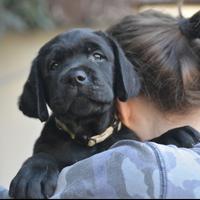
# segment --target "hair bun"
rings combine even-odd
[[[194,14],[191,18],[187,19],[181,19],[179,23],[179,26],[181,31],[184,35],[190,39],[195,39],[200,38],[200,11],[198,11],[198,12]]]

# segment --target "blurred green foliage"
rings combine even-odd
[[[46,29],[52,28],[54,26],[54,22],[53,19],[50,14],[48,2],[47,0],[0,0],[0,33],[10,30],[24,31],[24,30],[37,28]]]

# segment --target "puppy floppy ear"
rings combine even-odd
[[[46,104],[45,98],[44,89],[41,77],[41,73],[40,75],[39,70],[38,64],[39,66],[38,60],[37,58],[33,61],[30,73],[28,79],[25,84],[23,90],[22,94],[19,99],[19,109],[26,115],[30,117],[37,118],[39,118],[41,121],[42,122],[47,120],[49,116]]]
[[[115,86],[116,84],[115,91],[116,97],[118,97],[120,101],[125,101],[130,98],[138,95],[140,91],[141,85],[138,74],[137,73],[135,69],[135,67],[126,57],[123,51],[116,41],[114,39],[110,38],[110,39],[115,57],[115,66],[116,70],[115,79]]]
[[[136,71],[135,72],[135,67],[126,57],[123,51],[117,42],[110,36],[98,30],[97,34],[102,36],[103,37],[108,39],[110,44],[111,44],[115,58],[115,83],[115,93],[116,97],[120,99],[121,101],[125,101],[130,98],[138,95],[140,91],[141,85],[141,83],[138,75]]]

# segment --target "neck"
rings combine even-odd
[[[175,114],[163,114],[159,116],[161,117],[155,117],[153,121],[152,119],[150,122],[144,120],[143,122],[144,126],[149,127],[147,131],[147,128],[146,127],[141,136],[140,135],[141,140],[150,140],[157,137],[161,136],[164,133],[172,129],[181,127],[186,126],[190,126],[200,132],[200,122],[198,119],[198,118],[200,115],[200,111],[199,109],[198,114],[194,113],[190,113],[192,114],[188,117],[183,116]],[[140,131],[139,129],[138,132]]]
[[[198,108],[184,114],[172,113],[164,113],[160,111],[156,107],[155,105],[144,98],[142,97],[138,97],[131,101],[132,106],[127,107],[129,108],[128,113],[124,122],[125,125],[129,128],[135,131],[135,132],[140,139],[144,141],[145,140],[150,140],[154,138],[158,137],[169,130],[180,127],[185,126],[190,126],[200,132],[200,108]]]
[[[72,115],[59,117],[61,116],[56,116],[58,126],[60,121],[61,123],[59,124],[63,127],[60,127],[71,134],[69,135],[73,135],[73,138],[89,138],[96,135],[103,133],[107,128],[113,125],[114,117],[114,112],[111,111],[113,110],[110,110],[106,112],[98,115],[87,117],[75,118],[74,119]]]
[[[86,136],[85,138],[84,136],[80,138],[81,137],[77,138],[76,136],[77,135],[70,131],[67,126],[56,118],[55,117],[55,122],[57,127],[59,130],[64,131],[69,135],[72,140],[75,140],[80,143],[80,142],[90,147],[93,147],[95,145],[105,141],[106,139],[112,135],[115,131],[119,131],[120,128],[121,130],[121,124],[116,118],[113,122],[103,133],[90,137]]]

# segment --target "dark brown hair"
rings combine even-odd
[[[118,23],[107,30],[120,44],[129,60],[134,64],[141,78],[142,84],[142,89],[141,93],[154,102],[163,111],[177,112],[178,111],[182,112],[194,106],[200,106],[200,40],[198,39],[200,36],[200,11],[188,19],[180,18],[175,18],[169,15],[156,11],[145,11],[145,12],[135,15],[125,17]]]

